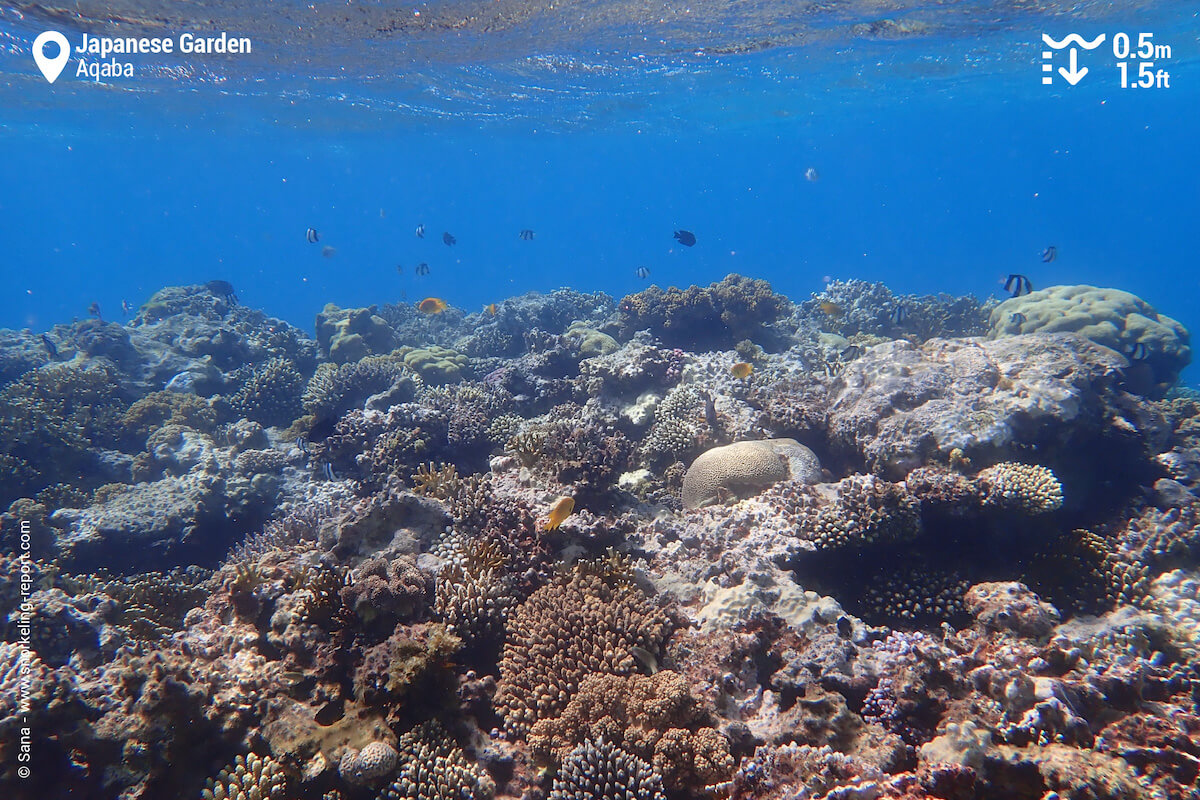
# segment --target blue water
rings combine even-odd
[[[1023,271],[1037,287],[1060,283],[1089,283],[1131,290],[1194,330],[1200,329],[1199,149],[1200,99],[1195,19],[1185,15],[1156,30],[1156,40],[1173,44],[1171,89],[1121,90],[1110,51],[1078,87],[1041,87],[1039,25],[1015,25],[988,40],[953,38],[829,48],[818,65],[801,48],[717,59],[698,68],[648,76],[646,92],[621,80],[573,76],[560,98],[532,105],[497,73],[490,81],[446,67],[439,78],[450,85],[457,74],[477,98],[445,100],[442,115],[411,109],[382,90],[373,106],[370,80],[351,80],[318,97],[257,87],[252,93],[161,80],[148,92],[130,91],[137,79],[99,88],[66,75],[53,87],[27,76],[7,92],[8,121],[1,125],[0,222],[4,242],[0,326],[40,329],[80,316],[96,300],[107,318],[119,319],[122,299],[137,306],[161,286],[224,278],[234,283],[241,300],[311,331],[314,316],[326,302],[355,306],[439,296],[470,311],[521,292],[567,286],[622,295],[647,285],[634,272],[644,264],[659,285],[707,283],[732,272],[765,278],[796,300],[820,290],[825,277],[882,280],[897,292],[999,293],[1004,275]],[[1145,18],[1132,13],[1093,28],[1136,30]],[[678,227],[696,232],[697,247],[681,248],[670,235]],[[6,69],[28,71],[14,34]],[[1059,259],[1044,265],[1038,253],[1056,245]],[[971,60],[982,50],[1001,54],[979,66]],[[320,244],[305,242],[307,227],[319,230]],[[304,62],[295,62],[292,75],[303,84]],[[443,230],[458,238],[456,247],[441,244]],[[517,236],[526,227],[537,232],[531,243]],[[428,276],[414,275],[418,262],[429,263]],[[818,169],[820,180],[804,180],[807,167]]]

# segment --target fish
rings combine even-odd
[[[1023,325],[1027,320],[1026,314],[1019,312],[1012,312],[1009,317],[1010,322],[1017,325]]]
[[[804,175],[805,179],[810,182],[815,182],[819,180],[820,176],[817,170],[813,167],[809,167],[805,170]]]
[[[416,266],[414,270],[415,274],[420,276],[429,275],[430,269],[427,263],[421,262]]]
[[[422,224],[418,224],[415,229],[415,234],[417,238],[424,238],[425,232],[425,226]]]
[[[638,278],[642,279],[646,279],[650,274],[650,269],[644,266],[640,266],[634,271]]]
[[[57,348],[53,342],[44,332],[41,336],[41,341],[52,359],[57,359],[59,355]]]
[[[101,310],[98,302],[93,301],[88,307],[87,312],[95,318],[102,321]]]
[[[443,242],[448,246],[456,245],[456,239],[453,235],[448,232],[444,232],[442,238]]]
[[[713,435],[716,436],[720,434],[719,421],[715,407],[715,402],[711,395],[707,392],[702,392],[704,403],[704,413],[705,421]]]
[[[128,300],[122,299],[121,306],[123,315],[127,317],[131,315],[132,311],[132,306]]]
[[[488,313],[492,316],[496,315],[498,308],[497,303],[491,303],[483,307],[484,311]]]
[[[731,372],[736,378],[743,379],[747,378],[753,371],[753,366],[746,362],[737,362],[730,369]]]
[[[1011,292],[1011,297],[1018,297],[1029,294],[1033,291],[1032,283],[1025,275],[1019,274],[1009,274],[1003,286],[1003,290]]]
[[[329,481],[336,481],[337,479],[335,471],[331,462],[327,461],[322,461],[321,467],[323,476]]]
[[[1054,246],[1048,246],[1042,251],[1041,256],[1042,262],[1047,263],[1054,261],[1057,254],[1057,248]]]
[[[574,498],[567,496],[562,496],[557,499],[551,507],[547,520],[542,529],[546,531],[558,529],[565,520],[570,516],[574,509]]]
[[[696,236],[692,232],[685,230],[676,230],[673,235],[675,239],[679,241],[683,246],[691,247],[696,244]]]
[[[828,300],[824,300],[819,302],[819,307],[822,312],[831,317],[837,318],[844,314],[844,309],[838,304]]]
[[[310,243],[316,244],[319,240],[319,236],[317,231],[315,228],[309,227],[306,231],[306,240]]]
[[[840,359],[843,361],[851,361],[858,358],[862,353],[862,348],[856,345],[850,345],[842,350],[839,355]]]
[[[646,670],[647,674],[652,675],[656,673],[659,669],[658,661],[654,654],[642,647],[635,645],[630,647],[630,655]]]
[[[213,280],[205,283],[205,287],[212,295],[223,297],[233,305],[237,305],[237,298],[232,284],[224,280]]]
[[[890,316],[890,319],[893,325],[901,325],[907,320],[908,314],[906,305],[902,302],[897,302],[892,309]]]
[[[420,302],[417,307],[420,312],[427,314],[439,314],[445,311],[450,306],[443,300],[436,297],[428,297]]]
[[[533,230],[529,229],[522,229],[519,234],[519,238],[523,240],[533,240],[535,235]]]
[[[397,273],[402,275],[405,273],[404,272],[402,264],[398,264],[397,263],[396,268]]]
[[[1148,346],[1143,342],[1136,342],[1127,349],[1128,358],[1132,361],[1145,361],[1151,356],[1151,352]]]
[[[337,251],[334,247],[330,246],[324,246],[321,251],[321,255],[326,258],[330,258],[335,255]]]

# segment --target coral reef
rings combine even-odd
[[[776,337],[769,326],[789,310],[790,304],[787,298],[772,291],[769,283],[732,274],[706,288],[695,286],[683,290],[673,287],[663,290],[655,286],[623,298],[620,303],[622,338],[628,338],[633,332],[648,329],[670,346],[700,350],[727,349],[737,342],[748,339],[765,346],[776,345]]]
[[[813,483],[820,479],[820,465],[815,454],[808,448],[791,439],[773,439],[758,441],[739,442],[711,449],[702,454],[689,467],[684,477],[682,495],[684,507],[690,510],[709,504],[725,502],[731,498],[754,494],[780,481],[786,480]]]
[[[665,800],[661,778],[647,762],[603,740],[596,744],[589,740],[574,749],[564,757],[555,777],[549,800]]]
[[[1130,381],[1143,393],[1160,396],[1175,383],[1180,371],[1191,362],[1190,336],[1187,330],[1177,321],[1159,313],[1141,298],[1122,290],[1084,285],[1067,285],[1050,287],[1007,300],[992,309],[989,319],[992,338],[1040,332],[1045,333],[1071,332],[1130,357]]]

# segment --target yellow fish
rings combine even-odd
[[[430,297],[421,301],[418,305],[418,310],[423,313],[430,314],[439,314],[445,311],[449,306],[444,300],[434,297]]]
[[[822,312],[832,317],[840,317],[844,312],[841,306],[831,301],[826,300],[820,302],[819,306]]]
[[[574,508],[574,499],[568,496],[564,496],[557,499],[552,506],[548,516],[547,521],[543,527],[545,531],[558,529],[561,525],[571,514]]]
[[[497,303],[492,303],[484,306],[484,311],[488,312],[491,316],[495,316],[497,312],[498,308]]]
[[[744,362],[735,363],[731,368],[731,372],[736,378],[743,379],[747,378],[753,371],[753,367],[751,364]]]

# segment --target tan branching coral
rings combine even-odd
[[[494,784],[484,771],[467,759],[464,753],[449,736],[441,724],[432,721],[424,723],[401,737],[397,747],[400,756],[399,776],[380,794],[380,800],[484,800],[494,794]]]
[[[210,778],[201,794],[202,800],[264,800],[282,797],[286,787],[286,776],[281,765],[269,756],[260,756],[252,754],[237,756],[234,762],[220,771],[215,778]]]
[[[985,504],[1022,510],[1031,514],[1039,514],[1057,510],[1063,504],[1063,492],[1061,483],[1050,469],[1039,465],[1031,465],[1012,462],[1004,462],[983,470],[975,477],[987,493]]]
[[[506,642],[500,666],[501,677],[494,703],[511,731],[524,735],[537,720],[552,717],[563,709],[588,674],[627,674],[633,672],[637,663],[631,651],[634,646],[658,653],[670,630],[670,621],[640,590],[623,581],[607,582],[599,576],[573,570],[533,593],[508,621]]]
[[[556,773],[549,800],[664,800],[661,778],[648,762],[606,741],[596,744],[589,740],[569,752]]]
[[[498,641],[503,635],[505,618],[514,601],[508,582],[504,579],[503,568],[506,560],[495,543],[476,540],[464,542],[462,556],[444,567],[437,577],[435,603],[435,611],[447,623],[449,630],[470,645]]]
[[[649,762],[662,777],[668,789],[682,791],[728,780],[733,772],[734,763],[726,738],[712,726],[712,715],[690,691],[687,679],[677,672],[662,669],[651,676],[596,674],[586,677],[560,715],[540,720],[531,727],[528,739],[535,756],[545,761],[567,761],[577,746],[589,740],[604,739]]]
[[[461,480],[454,465],[443,463],[437,466],[432,462],[418,466],[416,471],[412,476],[413,492],[419,495],[433,497],[441,500],[445,500],[456,494],[460,487]]]

